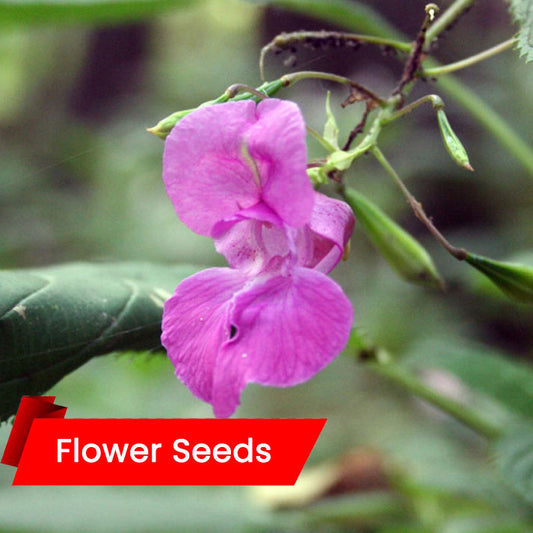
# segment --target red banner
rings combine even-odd
[[[326,419],[61,419],[57,418],[34,418],[25,443],[18,440],[20,458],[13,485],[294,485],[325,423]],[[9,456],[5,462],[7,448],[15,449],[12,439],[19,416],[26,420],[22,402],[2,462],[14,465]],[[41,416],[50,416],[45,411]]]

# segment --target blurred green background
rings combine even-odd
[[[214,98],[235,82],[259,86],[259,49],[282,30],[333,28],[300,12],[238,0],[193,1],[134,21],[99,25],[77,21],[38,23],[0,17],[0,268],[18,268],[81,260],[96,261],[134,260],[223,266],[209,239],[194,235],[177,218],[160,182],[163,142],[144,131],[164,116]],[[333,462],[351,450],[376,453],[395,482],[401,499],[363,500],[374,493],[355,489],[307,508],[274,513],[263,493],[246,488],[158,487],[10,487],[15,469],[0,467],[0,531],[366,531],[527,532],[531,510],[518,502],[492,468],[485,443],[471,432],[381,380],[342,355],[309,383],[285,390],[249,386],[243,395],[238,417],[328,417],[328,422],[307,465]],[[356,228],[350,259],[334,272],[354,304],[356,325],[374,341],[399,357],[445,357],[446,351],[502,352],[525,361],[533,357],[532,310],[507,302],[439,248],[412,214],[396,188],[375,161],[363,160],[350,171],[347,182],[368,195],[428,247],[449,287],[445,294],[410,285],[397,278]],[[442,146],[435,117],[429,106],[392,125],[384,135],[382,149],[451,243],[500,260],[518,254],[531,262],[533,176],[433,81],[420,83],[412,98],[434,91],[444,97],[450,121],[467,147],[475,174],[456,167]],[[50,393],[68,408],[68,417],[212,417],[211,410],[174,378],[171,364],[159,353],[113,355],[97,358],[63,380]],[[512,50],[457,75],[501,114],[530,145],[533,70]],[[348,75],[386,97],[394,87],[402,67],[398,59],[366,46],[360,49],[304,50],[267,58],[267,78],[272,79],[290,70],[328,70]],[[477,4],[453,29],[440,37],[435,56],[444,62],[455,61],[511,37],[516,30],[504,2],[493,0]],[[346,135],[362,112],[356,105],[343,111],[338,104],[347,96],[325,82],[304,82],[279,95],[298,101],[309,124],[321,131],[325,118],[324,102],[327,90],[333,90],[334,111]],[[411,38],[417,34],[425,1],[376,0],[365,2]],[[437,370],[427,378],[457,395],[469,393],[453,376]],[[4,424],[0,431],[0,447],[4,447],[11,426]],[[325,155],[311,139],[309,146],[311,158]]]

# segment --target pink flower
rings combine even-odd
[[[306,172],[305,124],[298,108],[294,103],[272,99],[256,104],[250,100],[199,108],[179,122],[166,140],[162,175],[167,191],[180,219],[194,231],[212,237],[219,252],[225,256],[231,268],[210,268],[181,282],[164,308],[162,342],[176,370],[176,374],[197,397],[212,404],[216,417],[231,416],[240,402],[240,395],[249,382],[275,386],[291,386],[309,379],[333,360],[346,344],[352,323],[352,307],[341,288],[326,275],[339,261],[353,230],[354,218],[348,205],[313,191]]]

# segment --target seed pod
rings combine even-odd
[[[471,171],[475,170],[470,164],[467,152],[463,145],[451,127],[444,110],[441,108],[437,110],[437,116],[440,129],[445,146],[451,157],[458,165]]]
[[[468,263],[482,273],[489,279],[504,293],[511,299],[525,303],[533,303],[533,267],[518,263],[496,261],[485,257],[469,253],[465,259]]]
[[[377,206],[361,194],[348,187],[345,191],[345,199],[353,210],[357,220],[375,247],[401,277],[409,281],[443,289],[443,282],[430,256],[421,244],[389,217]]]

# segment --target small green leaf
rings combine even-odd
[[[496,462],[500,469],[507,484],[513,488],[528,502],[533,503],[533,425],[529,424],[522,424],[513,428],[506,432],[502,438],[496,442],[495,448],[496,458]]]
[[[420,243],[391,219],[377,206],[361,194],[348,187],[345,192],[345,199],[352,208],[358,222],[376,248],[396,271],[400,276],[409,281],[424,284],[442,289],[443,282],[430,256]]]
[[[42,394],[62,378],[95,356],[114,351],[160,349],[161,318],[164,300],[170,296],[178,283],[198,269],[187,266],[167,266],[142,263],[121,263],[112,265],[79,263],[33,270],[0,271],[0,422],[15,412],[22,395]]]
[[[511,299],[525,303],[533,304],[533,268],[526,265],[517,263],[496,261],[485,257],[469,253],[465,260],[494,283],[497,287]]]
[[[339,129],[334,115],[331,109],[330,100],[330,96],[331,94],[328,90],[326,101],[326,108],[327,120],[324,129],[323,136],[326,141],[336,150],[340,150],[338,143]]]
[[[520,29],[518,35],[518,47],[520,51],[520,55],[524,57],[526,62],[533,60],[533,0],[508,0],[513,17],[520,25]]]
[[[472,171],[473,169],[470,164],[467,152],[463,145],[451,127],[444,110],[441,108],[437,110],[437,116],[440,129],[445,147],[454,161],[460,166]]]
[[[14,24],[73,23],[77,24],[84,23],[116,23],[126,21],[131,21],[154,16],[164,11],[190,5],[198,0],[78,0],[74,1],[62,0],[0,0],[0,24]]]

